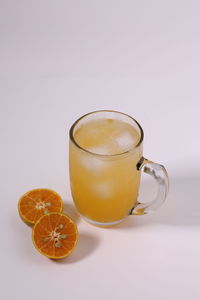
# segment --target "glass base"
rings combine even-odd
[[[99,222],[91,220],[80,214],[80,215],[84,220],[93,225],[101,227],[111,227],[118,224],[122,222],[125,218],[115,221],[111,222]]]

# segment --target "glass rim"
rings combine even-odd
[[[132,152],[137,148],[140,146],[143,141],[144,137],[144,133],[142,128],[138,121],[129,115],[125,113],[113,110],[96,110],[83,115],[74,122],[69,131],[69,135],[70,139],[76,147],[77,147],[87,153],[93,155],[100,157],[118,157],[123,155],[128,154]],[[120,153],[112,154],[100,154],[90,151],[79,145],[76,141],[74,137],[74,130],[76,126],[81,120],[90,115],[97,113],[101,113],[102,112],[107,112],[119,114],[123,115],[127,117],[136,123],[140,131],[140,138],[138,142],[135,146],[130,149]]]

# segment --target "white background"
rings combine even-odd
[[[200,144],[199,139],[200,119],[200,2],[193,0],[116,1],[46,0],[24,1],[0,0],[0,130],[1,144],[0,149],[1,199],[0,296],[1,300],[22,299],[107,299],[166,300],[170,299],[193,300],[200,299],[199,275],[200,271]],[[68,131],[72,123],[82,114],[99,109],[114,109],[130,114],[140,122],[145,132],[144,155],[150,159],[165,165],[169,173],[171,186],[169,196],[164,206],[153,215],[138,217],[129,216],[125,222],[111,229],[103,229],[91,226],[80,219],[73,207],[68,178]],[[55,262],[44,257],[35,250],[31,241],[31,229],[21,222],[17,210],[18,198],[25,192],[36,187],[45,187],[54,189],[61,194],[65,202],[65,212],[72,216],[78,225],[80,236],[78,246],[70,257],[59,262]],[[141,199],[152,199],[154,185],[150,180],[151,188],[148,181],[142,185]]]

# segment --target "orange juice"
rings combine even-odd
[[[73,135],[74,142],[70,139],[70,175],[72,195],[76,206],[81,215],[87,220],[97,225],[117,223],[127,216],[137,200],[138,192],[140,181],[140,173],[137,169],[136,166],[142,154],[142,145],[137,146],[140,140],[140,135],[139,131],[127,122],[120,120],[109,118],[98,118],[100,119],[90,120],[74,128]]]

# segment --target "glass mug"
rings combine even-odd
[[[149,213],[156,210],[165,201],[168,191],[168,177],[166,169],[161,165],[150,161],[143,157],[143,130],[139,123],[129,115],[120,112],[107,110],[102,110],[89,113],[79,118],[72,126],[70,130],[69,155],[70,179],[72,195],[76,208],[82,217],[87,221],[95,225],[102,226],[111,226],[121,222],[127,215],[141,215]],[[158,193],[154,200],[147,203],[139,203],[137,199],[140,184],[141,172],[149,174],[157,181],[158,187]]]

